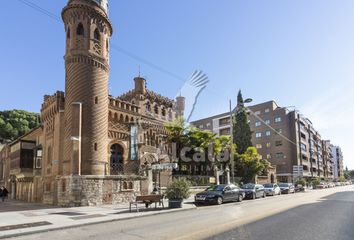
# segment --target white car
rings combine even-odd
[[[281,194],[281,190],[280,187],[276,184],[268,183],[263,185],[264,186],[266,195],[270,196],[279,195]]]

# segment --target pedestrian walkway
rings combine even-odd
[[[132,212],[129,211],[129,204],[111,205],[107,205],[96,207],[80,207],[64,208],[27,203],[16,201],[8,201],[4,203],[0,202],[0,238],[10,237],[46,231],[81,226],[91,224],[120,220],[166,213],[176,211],[187,210],[196,208],[193,202],[193,197],[184,202],[182,209],[170,209],[159,206],[155,209],[153,204],[150,208],[146,209],[144,205],[139,205],[139,212],[132,210]],[[168,206],[168,201],[164,201],[165,206]]]

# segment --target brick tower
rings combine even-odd
[[[108,161],[108,91],[109,65],[109,40],[112,34],[112,26],[108,18],[108,0],[69,0],[67,5],[62,12],[62,18],[65,24],[66,40],[65,67],[66,71],[65,92],[65,111],[63,175],[104,175]]]

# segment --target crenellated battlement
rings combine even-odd
[[[114,109],[119,110],[126,112],[130,112],[137,113],[139,112],[139,106],[136,105],[132,103],[125,101],[122,100],[118,98],[109,97],[109,107]]]
[[[63,111],[65,107],[65,96],[64,92],[60,91],[57,91],[55,94],[51,95],[45,95],[44,97],[44,101],[41,108],[41,119],[42,121],[46,121],[49,119],[53,118],[55,114],[59,112],[59,111]]]

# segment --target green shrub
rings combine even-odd
[[[306,181],[303,179],[299,179],[298,182],[297,180],[295,184],[298,185],[306,186]]]
[[[320,179],[318,178],[316,178],[312,180],[313,187],[314,186],[316,186],[320,184]]]
[[[167,187],[166,192],[166,197],[169,199],[186,199],[190,197],[190,186],[191,186],[190,182],[183,178],[179,178],[181,179],[177,179],[173,180],[171,184]]]

